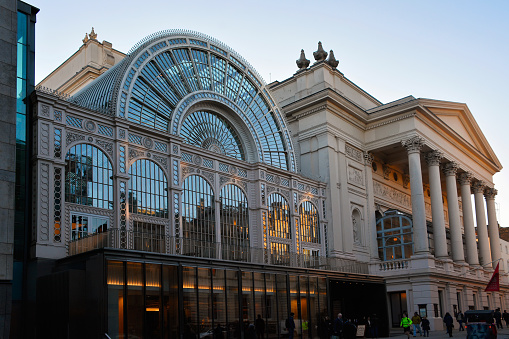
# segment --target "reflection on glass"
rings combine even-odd
[[[128,196],[129,200],[129,212],[132,213],[149,215],[164,218],[168,218],[168,195],[167,188],[168,186],[166,177],[162,169],[153,161],[145,159],[141,159],[132,164],[129,170],[130,179]]]
[[[149,252],[166,253],[165,238],[165,225],[154,224],[132,220],[133,229],[133,233],[134,241],[133,240],[134,249],[137,250]]]
[[[227,318],[228,322],[226,327],[228,332],[228,338],[240,338],[241,330],[239,319],[239,299],[238,280],[238,271],[226,270],[226,287],[227,309]]]
[[[164,339],[177,338],[178,336],[179,313],[178,290],[178,266],[163,266],[163,303],[164,313],[163,317],[164,335]]]
[[[276,275],[277,294],[278,322],[278,327],[279,333],[287,335],[289,333],[285,329],[285,321],[288,317],[290,313],[288,309],[288,298],[287,291],[288,293],[287,284],[287,275],[277,274]]]
[[[124,280],[124,262],[108,261],[107,265],[108,303],[108,334],[112,337],[124,337]]]
[[[229,156],[241,160],[245,160],[244,151],[239,136],[230,123],[224,118],[216,114],[204,111],[196,111],[186,117],[181,127],[180,136],[183,137],[185,142],[189,144],[209,150],[213,152]]]
[[[104,153],[96,147],[88,144],[79,144],[72,147],[67,153],[65,158],[66,162],[65,173],[65,201],[67,202],[107,209],[113,209],[113,196],[112,165]]]
[[[211,272],[209,268],[198,268],[197,272],[198,276],[198,306],[199,328],[199,332],[200,338],[206,337],[207,335],[211,334],[213,329],[212,316],[212,308],[211,285]]]
[[[301,232],[301,237],[302,241],[307,242],[320,244],[320,235],[319,226],[318,211],[316,207],[309,201],[304,201],[299,208],[299,212]]]
[[[213,315],[214,326],[216,329],[218,325],[221,329],[225,338],[226,333],[227,316],[228,312],[226,302],[225,275],[225,271],[221,269],[212,269],[213,286],[212,291]]]
[[[127,262],[127,315],[128,337],[143,337],[143,318],[145,310],[144,309],[143,282],[143,278],[142,263],[137,263]]]
[[[300,308],[300,317],[302,333],[303,337],[306,338],[310,336],[310,331],[309,327],[310,323],[310,319],[308,309],[308,276],[300,276],[299,278],[300,296],[299,294]]]
[[[184,319],[184,337],[186,337],[186,334],[190,336],[191,332],[195,334],[199,333],[199,329],[197,303],[196,269],[197,268],[191,267],[183,267],[183,297]]]
[[[161,292],[160,288],[161,270],[161,265],[151,264],[146,263],[145,266],[146,283],[145,284],[145,322],[144,326],[145,330],[145,338],[151,339],[160,338],[162,330],[160,321],[161,309]]]
[[[183,186],[182,201],[182,213],[183,247],[183,254],[188,255],[202,257],[215,257],[215,220],[214,197],[212,189],[206,180],[199,176],[193,175],[185,179]]]
[[[253,292],[253,279],[252,272],[243,272],[242,275],[242,320],[244,323],[244,329],[246,333],[249,325],[254,323],[255,315],[254,315]]]
[[[289,312],[293,312],[295,314],[294,319],[294,320],[296,324],[296,331],[300,326],[300,317],[301,317],[299,305],[299,294],[298,277],[293,275],[289,275],[289,283],[290,307],[291,307]]]
[[[88,236],[93,234],[105,232],[108,228],[108,217],[104,217],[87,215],[71,214],[71,240],[74,241]]]
[[[261,314],[266,320],[266,333],[269,338],[273,338],[278,336],[278,312],[278,308],[276,296],[276,275],[265,273],[266,295],[266,301],[265,314]]]
[[[247,197],[241,189],[236,185],[228,184],[223,187],[220,192],[220,216],[221,234],[222,258],[228,260],[249,260],[249,218]]]
[[[377,235],[379,254],[380,260],[393,260],[409,258],[413,253],[413,242],[412,223],[409,217],[399,214],[391,214],[382,218],[377,221]]]
[[[275,193],[270,195],[267,199],[267,204],[269,208],[269,213],[268,217],[269,225],[269,235],[272,237],[278,237],[287,239],[291,239],[290,220],[290,208],[286,199],[282,195]]]

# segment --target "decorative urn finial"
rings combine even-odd
[[[94,30],[94,27],[92,27],[92,29],[89,35],[90,39],[91,39],[95,40],[97,36],[97,35]]]
[[[334,50],[330,50],[329,57],[326,61],[327,65],[328,64],[334,69],[338,66],[339,62],[335,57],[333,51]]]
[[[302,49],[300,54],[300,58],[297,60],[296,61],[297,66],[299,67],[299,71],[302,70],[306,69],[309,65],[310,64],[310,60],[306,59],[305,54],[303,49]]]
[[[324,61],[327,57],[327,52],[323,49],[322,44],[321,42],[318,42],[318,50],[315,52],[313,52],[313,55],[316,61],[319,62]]]
[[[84,39],[82,40],[84,44],[89,40],[89,37],[87,33],[86,32]]]

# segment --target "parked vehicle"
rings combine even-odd
[[[467,330],[467,339],[497,339],[497,329],[495,323],[493,310],[469,310],[464,313],[465,319],[465,326]]]

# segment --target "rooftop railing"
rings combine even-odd
[[[128,231],[121,231],[117,229],[113,229],[101,233],[97,233],[70,241],[68,245],[68,252],[70,256],[101,248],[118,248],[165,254],[189,256],[194,257],[225,260],[292,267],[329,270],[348,273],[369,274],[368,264],[353,260],[321,256],[309,255],[291,252],[276,253],[264,248],[256,248],[239,244],[226,244],[214,242],[167,236],[162,234]]]

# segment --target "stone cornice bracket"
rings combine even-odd
[[[484,191],[486,187],[486,185],[484,181],[476,181],[472,186],[472,191],[475,193],[484,193]]]
[[[374,158],[373,154],[372,154],[368,152],[364,152],[364,160],[366,165],[371,166],[374,160]]]
[[[329,57],[326,61],[326,63],[332,67],[334,69],[336,69],[339,64],[339,62],[335,57],[333,51],[334,50],[330,50]]]
[[[428,152],[427,152],[425,156],[425,159],[429,167],[430,166],[438,166],[440,165],[440,161],[443,157],[443,153],[437,150],[432,151]]]
[[[498,190],[494,188],[486,188],[484,192],[484,197],[485,195],[486,200],[492,200],[496,198],[494,197],[498,194]]]
[[[389,176],[391,172],[391,171],[388,165],[387,164],[383,164],[382,167],[384,178],[384,179],[389,180]]]
[[[443,165],[443,173],[447,176],[455,176],[459,168],[459,166],[457,163],[453,162],[450,162]]]
[[[309,65],[310,64],[310,60],[306,59],[304,50],[302,49],[301,48],[300,58],[296,60],[296,63],[299,69],[299,71],[305,70]]]
[[[313,52],[313,55],[317,63],[325,60],[327,57],[327,52],[323,49],[322,44],[321,42],[318,42],[318,47],[317,51]]]
[[[418,136],[416,136],[409,139],[401,141],[402,146],[406,148],[408,153],[420,153],[421,150],[425,143],[424,139]]]
[[[458,180],[459,181],[461,185],[470,185],[472,181],[473,176],[472,173],[468,172],[464,172],[459,175]]]

